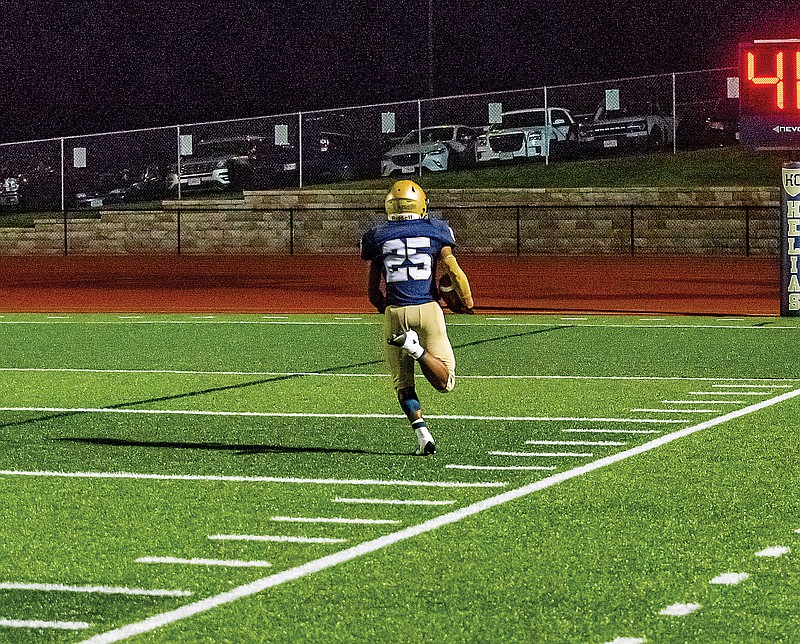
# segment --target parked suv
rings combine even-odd
[[[475,165],[476,160],[475,145],[478,133],[475,129],[464,125],[439,125],[411,131],[396,145],[383,155],[381,162],[381,176],[390,176],[396,174],[407,174],[417,172],[421,165],[423,169],[430,171],[444,171],[460,167],[469,167]]]
[[[604,150],[627,147],[656,151],[673,144],[674,135],[674,118],[663,110],[657,101],[648,101],[640,104],[632,104],[617,110],[607,110],[604,104],[599,105],[591,121],[581,127],[581,142],[591,149]]]
[[[275,145],[269,137],[262,135],[243,135],[204,139],[197,142],[195,154],[182,157],[180,163],[180,177],[175,166],[167,176],[167,188],[174,191],[180,182],[181,190],[241,190],[280,176],[286,171],[296,172],[297,163],[285,158],[285,147]]]
[[[502,122],[491,126],[486,134],[479,137],[476,147],[476,157],[479,162],[494,161],[506,161],[521,157],[551,157],[564,156],[574,151],[578,140],[578,127],[575,119],[568,109],[557,107],[537,108],[509,111],[502,113]]]

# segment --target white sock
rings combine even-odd
[[[423,419],[420,419],[411,424],[414,428],[418,439],[418,441],[422,447],[426,442],[435,442],[427,427]]]
[[[408,352],[414,359],[418,360],[423,354],[425,350],[420,343],[417,335],[415,332],[409,331],[407,334],[406,341],[402,348]]]

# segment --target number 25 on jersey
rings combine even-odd
[[[384,263],[387,282],[403,282],[411,280],[417,281],[430,279],[432,272],[432,255],[419,251],[431,248],[431,240],[427,237],[411,237],[403,239],[393,239],[383,243]]]

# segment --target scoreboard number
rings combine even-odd
[[[781,40],[757,40],[739,45],[740,127],[741,143],[759,148],[780,149],[800,149],[800,39]]]

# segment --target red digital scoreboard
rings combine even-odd
[[[781,149],[800,149],[800,39],[758,40],[739,44],[740,141],[744,144],[760,148]]]

